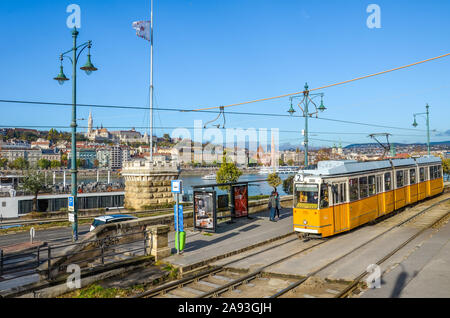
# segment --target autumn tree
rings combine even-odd
[[[282,180],[281,179],[278,175],[278,174],[274,172],[274,173],[268,175],[267,181],[270,186],[274,188],[274,191],[276,191],[278,186],[282,184]]]
[[[230,183],[237,182],[239,178],[242,174],[242,171],[238,169],[234,163],[230,161],[228,161],[226,156],[226,152],[224,152],[222,159],[222,163],[220,168],[219,169],[216,174],[216,182],[220,184],[223,183]],[[225,190],[229,187],[218,187],[222,190]]]
[[[51,163],[48,159],[42,158],[37,161],[37,165],[40,169],[44,170],[49,168],[51,164]]]
[[[283,181],[283,191],[288,194],[293,194],[293,183],[295,176],[296,175],[292,175]]]
[[[61,162],[58,160],[53,160],[52,162],[51,160],[50,167],[54,169],[56,168],[60,168],[61,166]]]
[[[0,158],[0,168],[6,168],[8,164],[8,159],[6,158]]]
[[[38,171],[31,171],[29,170],[23,179],[20,188],[27,191],[32,192],[34,196],[33,201],[33,206],[32,208],[33,212],[37,212],[37,199],[39,192],[40,192],[45,189],[45,178],[44,174]]]

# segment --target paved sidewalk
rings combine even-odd
[[[252,214],[250,219],[246,218],[236,219],[234,224],[230,224],[225,222],[218,225],[217,233],[208,234],[205,232],[199,232],[187,231],[185,249],[181,255],[176,254],[163,260],[180,268],[184,272],[207,264],[213,261],[259,246],[259,245],[283,238],[289,235],[293,235],[292,212],[292,208],[285,208],[280,211],[280,219],[276,222],[271,222],[268,217],[269,213],[268,211]],[[169,234],[169,246],[174,248],[174,239],[175,235],[173,232]],[[171,251],[176,253],[176,249]]]
[[[29,242],[25,242],[13,245],[6,246],[2,246],[1,249],[5,254],[14,253],[18,253],[23,252],[30,249],[45,245],[45,243],[41,241],[34,241],[33,243]]]
[[[381,288],[367,290],[361,296],[361,298],[450,298],[450,222],[448,222],[436,233],[435,233],[424,242],[416,246],[415,250],[405,259],[398,263],[397,266],[387,273],[382,275]]]

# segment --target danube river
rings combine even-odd
[[[262,195],[269,195],[273,188],[269,186],[266,181],[262,181],[266,179],[268,175],[260,174],[244,174],[240,177],[239,182],[245,182],[250,181],[249,186],[249,196]],[[192,194],[193,191],[192,186],[214,184],[217,182],[214,180],[204,180],[201,175],[184,175],[182,173],[180,179],[183,180],[184,194]],[[86,183],[95,182],[98,180],[96,178],[88,177],[82,177],[77,179],[79,183]],[[110,182],[114,183],[119,182],[124,184],[124,179],[116,176],[111,176]],[[107,178],[105,175],[101,175],[99,179],[99,183],[107,183]],[[281,195],[286,195],[281,184],[277,189]],[[280,174],[280,179],[285,180],[289,175],[287,174]],[[222,191],[217,188],[214,189],[220,194],[227,193],[224,191]],[[70,178],[68,177],[66,181],[70,185]],[[251,182],[253,181],[260,181],[262,182]]]

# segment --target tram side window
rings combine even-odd
[[[360,198],[364,198],[368,197],[368,177],[361,177],[360,179],[359,177],[360,194]]]
[[[441,166],[434,166],[430,167],[430,179],[432,180],[437,179],[442,177],[441,174]]]
[[[369,176],[368,179],[369,189],[369,193],[370,197],[371,195],[375,195],[376,193],[376,189],[375,176]]]
[[[434,180],[435,178],[435,166],[431,166],[429,167],[430,171],[430,180]]]
[[[322,184],[324,185],[321,185],[320,198],[320,208],[327,208],[329,205],[329,196],[328,187],[326,184]]]
[[[298,208],[313,209],[317,209],[318,205],[318,185],[308,184],[295,184],[295,207]]]
[[[402,171],[397,171],[396,174],[396,178],[397,188],[403,187],[404,185],[404,172]]]
[[[384,176],[385,178],[385,191],[389,191],[392,190],[392,179],[391,174],[389,171],[387,174],[386,172]]]
[[[421,167],[423,168],[420,168],[419,172],[420,178],[420,182],[424,182],[425,180],[425,168]]]
[[[347,201],[346,198],[346,185],[345,183],[341,183],[340,186],[340,202],[343,203],[341,202],[345,202]]]
[[[350,201],[357,201],[359,198],[358,180],[357,178],[356,178],[354,179],[350,179],[349,181],[350,197]]]
[[[414,169],[410,169],[410,183],[411,185],[416,183],[416,170]]]

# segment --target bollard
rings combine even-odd
[[[35,235],[35,230],[33,226],[30,230],[30,243],[33,244],[33,240]]]

